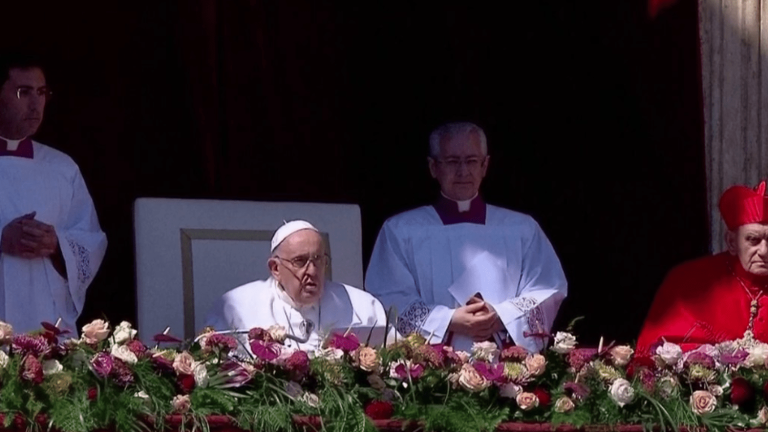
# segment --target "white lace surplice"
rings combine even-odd
[[[375,245],[366,277],[366,289],[381,300],[385,308],[396,307],[399,315],[398,331],[404,335],[418,330],[425,336],[432,335],[432,343],[444,342],[453,312],[467,298],[478,291],[494,307],[514,342],[532,351],[540,351],[544,345],[543,339],[524,335],[549,331],[562,301],[567,296],[567,283],[559,261],[548,239],[535,221],[526,215],[487,204],[486,225],[467,223],[444,225],[432,206],[424,206],[390,218],[383,226]],[[453,335],[452,344],[457,350],[469,350],[472,344],[471,338]]]
[[[60,248],[66,264],[67,278],[63,278],[53,267],[50,260],[41,258],[29,260],[0,253],[0,320],[11,323],[17,333],[38,330],[42,321],[54,322],[59,318],[63,319],[61,327],[70,330],[76,335],[76,320],[82,311],[87,289],[102,262],[107,244],[106,236],[100,228],[92,200],[77,165],[66,155],[54,149],[34,142],[34,159],[6,156],[0,158],[0,229],[15,218],[34,211],[36,220],[55,226]]]

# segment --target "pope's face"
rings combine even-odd
[[[317,302],[323,293],[326,267],[328,262],[322,237],[313,230],[305,229],[296,232],[285,238],[276,251],[276,255],[269,259],[268,264],[273,276],[296,304],[307,305]]]
[[[440,155],[428,158],[430,173],[439,182],[442,192],[446,197],[458,201],[464,201],[473,198],[477,193],[481,183],[486,174],[489,158],[483,154],[479,135],[475,131],[468,134],[444,137],[440,143]]]
[[[734,231],[728,231],[726,238],[730,253],[737,256],[743,268],[749,272],[757,276],[768,276],[768,224],[755,223],[740,226]]]
[[[24,138],[33,135],[39,127],[43,119],[43,114],[46,102],[46,96],[37,94],[41,89],[45,90],[46,85],[45,76],[39,68],[20,69],[14,68],[9,70],[9,78],[0,88],[0,136],[15,140]]]

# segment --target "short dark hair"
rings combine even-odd
[[[10,78],[10,69],[23,69],[38,68],[44,71],[45,69],[42,60],[36,55],[30,52],[14,51],[4,51],[0,53],[0,87]]]

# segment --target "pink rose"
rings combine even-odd
[[[479,392],[487,388],[492,383],[485,378],[470,364],[464,364],[459,374],[458,383],[470,392]]]
[[[707,413],[713,412],[717,405],[717,401],[715,397],[709,391],[697,390],[699,391],[694,391],[690,398],[690,405],[694,413],[701,415]]]
[[[521,410],[527,411],[533,409],[539,405],[539,401],[536,395],[532,393],[528,392],[522,392],[516,396],[516,401]]]
[[[109,335],[110,331],[109,325],[110,324],[100,319],[97,319],[86,325],[82,328],[82,337],[83,341],[89,344],[95,344],[106,339]]]
[[[194,375],[194,365],[195,361],[192,355],[189,352],[185,351],[176,356],[173,362],[173,367],[174,371],[178,374],[190,375]]]
[[[189,395],[178,395],[173,398],[172,403],[175,412],[184,413],[188,411],[191,407],[191,403]]]
[[[355,353],[355,358],[357,363],[362,370],[368,372],[378,371],[381,366],[381,360],[376,350],[370,347],[364,346],[360,346]]]
[[[525,358],[525,365],[528,371],[531,376],[538,376],[544,373],[547,363],[545,357],[539,354],[533,354],[535,355]]]
[[[614,366],[621,367],[626,366],[629,362],[634,352],[634,350],[628,346],[624,345],[613,347],[609,352],[610,357]]]
[[[11,325],[7,323],[0,321],[0,344],[6,344],[10,342],[13,335],[13,329]]]

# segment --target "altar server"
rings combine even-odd
[[[83,309],[87,289],[101,264],[108,241],[100,227],[91,197],[76,163],[66,154],[31,139],[41,124],[46,103],[51,94],[40,64],[25,55],[0,55],[0,183],[0,226],[2,230],[0,241],[0,320],[10,323],[18,333],[39,329],[42,321],[54,322],[61,318],[60,328],[70,330],[76,335],[76,321]]]
[[[431,343],[448,342],[457,349],[469,350],[474,342],[488,340],[513,343],[533,351],[539,351],[546,345],[548,333],[562,301],[567,295],[567,282],[555,251],[537,222],[528,215],[487,204],[478,193],[489,164],[485,132],[473,123],[450,123],[437,128],[430,136],[429,171],[441,186],[441,196],[433,204],[406,211],[387,220],[379,233],[365,278],[365,288],[380,299],[386,309],[394,305],[399,313],[398,330],[401,334],[419,333],[431,337]]]
[[[255,327],[266,329],[273,325],[283,326],[293,339],[286,339],[285,345],[310,351],[317,350],[331,330],[365,326],[385,328],[387,321],[386,314],[380,302],[369,294],[355,287],[326,280],[325,275],[329,260],[323,240],[317,229],[307,221],[296,220],[286,223],[275,232],[271,242],[271,255],[267,262],[271,275],[267,280],[253,281],[227,292],[211,309],[207,318],[207,325],[218,331],[238,330],[247,331]],[[295,339],[307,340],[301,343]]]

